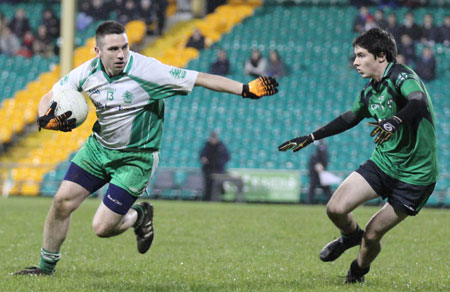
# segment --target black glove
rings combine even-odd
[[[68,111],[61,115],[55,117],[55,109],[58,103],[54,101],[51,105],[49,109],[47,110],[46,114],[42,116],[37,119],[37,122],[40,132],[41,128],[52,130],[57,130],[65,132],[71,131],[74,127],[75,129],[76,120],[75,118],[67,119],[72,115],[72,111]]]
[[[399,127],[401,125],[402,121],[401,119],[396,116],[394,116],[388,119],[376,122],[369,122],[368,124],[375,127],[372,131],[370,135],[371,137],[378,136],[374,139],[374,143],[375,143],[379,145],[383,144],[384,142],[391,138],[391,137]]]
[[[307,135],[309,136],[303,136],[292,139],[285,142],[279,146],[278,145],[278,150],[281,151],[286,151],[292,148],[293,148],[293,152],[296,152],[302,149],[307,146],[313,142],[312,135]]]
[[[277,87],[278,83],[275,78],[263,76],[261,76],[256,79],[248,83],[243,85],[242,97],[245,98],[258,99],[264,96],[276,94],[278,91]]]

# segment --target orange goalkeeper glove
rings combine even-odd
[[[37,119],[37,122],[40,132],[41,128],[52,130],[57,130],[65,132],[71,131],[75,126],[76,120],[75,118],[67,119],[72,115],[72,111],[68,111],[61,115],[55,117],[55,109],[58,103],[54,101],[51,105],[49,109],[47,110],[46,114],[42,116]]]
[[[261,76],[256,79],[248,83],[243,85],[242,97],[245,98],[258,99],[264,96],[276,94],[278,91],[277,86],[278,88],[278,83],[275,78],[265,76]]]

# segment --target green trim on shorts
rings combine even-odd
[[[99,178],[109,182],[124,189],[132,195],[136,197],[140,197],[144,191],[159,163],[159,152],[146,152],[128,151],[108,149],[104,147],[91,135],[72,160],[72,162],[91,174]]]

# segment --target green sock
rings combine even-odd
[[[41,258],[39,266],[40,269],[48,273],[53,273],[53,272],[58,261],[60,260],[61,256],[60,252],[51,252],[42,248],[41,249],[40,258]]]
[[[139,204],[136,204],[131,207],[131,208],[135,210],[137,212],[138,216],[136,221],[133,226],[134,228],[139,227],[142,223],[144,216],[145,210],[144,206],[143,206]]]

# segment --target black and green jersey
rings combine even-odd
[[[387,174],[403,182],[415,185],[428,185],[437,181],[438,173],[437,151],[434,112],[431,99],[423,83],[414,71],[405,65],[390,63],[386,69],[380,82],[370,81],[355,100],[352,107],[352,112],[362,118],[372,117],[378,120],[383,120],[391,117],[400,111],[407,103],[407,96],[413,92],[423,92],[427,98],[427,107],[421,111],[420,115],[410,123],[402,124],[390,139],[376,147],[370,159]]]

